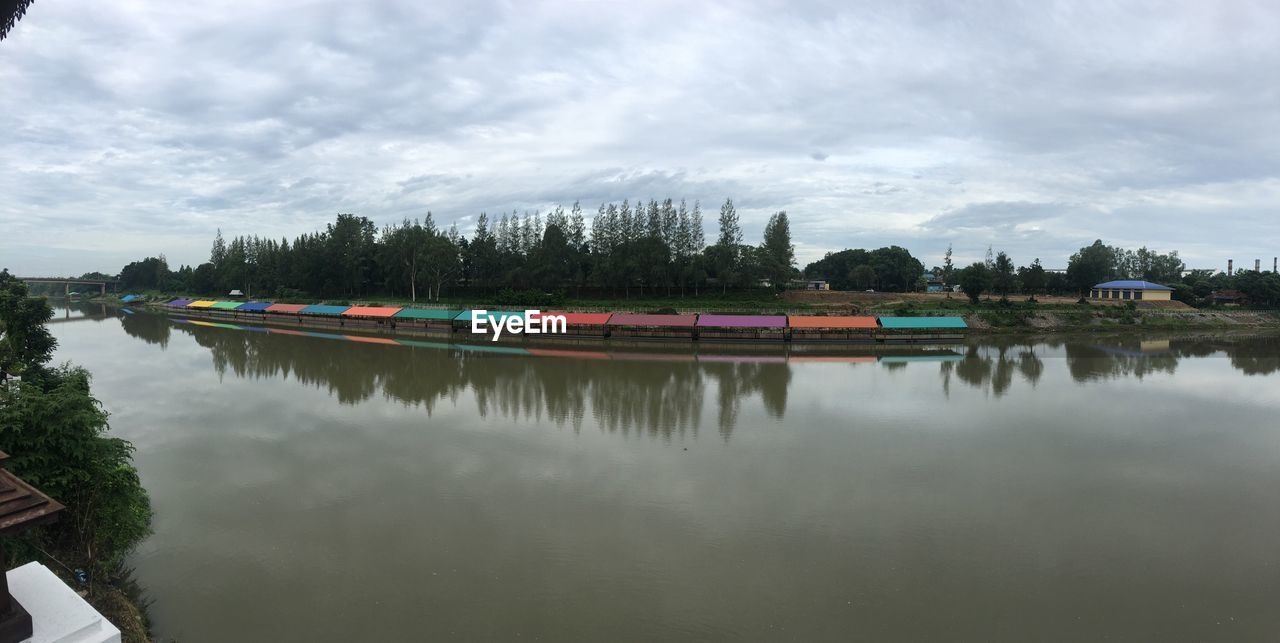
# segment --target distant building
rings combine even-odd
[[[1213,305],[1242,305],[1248,303],[1247,295],[1239,290],[1226,289],[1212,291],[1206,298],[1208,302]]]
[[[813,290],[830,290],[829,282],[822,280],[793,280],[790,285],[792,289]]]
[[[927,271],[923,276],[926,281],[926,292],[933,293],[940,293],[946,291],[946,286],[941,276],[935,275]]]
[[[1090,298],[1098,300],[1121,300],[1140,301],[1144,300],[1169,301],[1172,297],[1172,288],[1150,282],[1139,280],[1118,280],[1097,284],[1091,289]]]

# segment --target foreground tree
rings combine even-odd
[[[150,532],[151,506],[131,461],[132,446],[126,441],[108,436],[107,414],[90,392],[88,372],[68,365],[50,369],[46,365],[56,344],[44,325],[53,314],[45,300],[27,298],[27,286],[4,271],[0,273],[0,328],[5,339],[0,347],[1,369],[7,376],[22,373],[22,381],[0,385],[0,449],[12,455],[8,466],[13,472],[67,506],[64,518],[47,528],[24,534],[18,546],[9,551],[15,558],[28,560],[53,555],[63,564],[91,570],[97,580],[110,580],[119,570],[125,556]]]

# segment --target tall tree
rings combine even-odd
[[[952,245],[949,244],[945,253],[942,268],[941,275],[944,285],[950,285],[954,283],[955,272],[952,258],[953,254]]]
[[[992,272],[992,288],[1003,300],[1007,301],[1007,296],[1013,286],[1015,274],[1014,263],[1005,252],[1001,251],[996,255]]]
[[[765,275],[777,289],[781,290],[790,279],[795,269],[795,256],[794,247],[792,243],[788,217],[784,210],[771,216],[766,225],[760,255]]]

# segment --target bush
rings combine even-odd
[[[152,508],[131,461],[133,446],[125,440],[107,436],[107,414],[89,391],[89,374],[83,369],[64,365],[24,379],[22,383],[0,392],[0,449],[12,455],[8,468],[16,475],[67,506],[63,517],[44,533],[53,549],[75,555],[77,563],[108,577],[137,543],[149,533]]]

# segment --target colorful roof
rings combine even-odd
[[[238,311],[257,312],[265,311],[274,304],[270,302],[247,302],[240,305],[237,309]]]
[[[661,314],[614,313],[607,322],[609,326],[669,327],[682,328],[691,328],[696,325],[697,315],[693,314],[678,315]]]
[[[223,310],[234,310],[239,308],[242,304],[242,302],[237,302],[219,301],[208,307],[208,308]]]
[[[428,309],[422,308],[402,308],[392,316],[396,318],[421,319],[432,320],[451,320],[459,316],[462,311],[456,310]]]
[[[484,311],[486,317],[492,318],[500,320],[513,316],[519,317],[523,317],[524,311],[500,311],[479,309]],[[473,321],[478,310],[467,310],[458,315],[455,319],[458,321],[467,322]]]
[[[805,315],[787,316],[790,328],[813,329],[873,329],[878,328],[877,318],[873,316],[827,316]]]
[[[1172,288],[1158,284],[1142,280],[1116,280],[1098,284],[1092,288],[1101,289],[1123,289],[1171,291]]]
[[[192,303],[194,300],[186,299],[175,299],[164,305],[174,307],[185,307]]]
[[[541,312],[539,316],[563,316],[568,325],[606,325],[613,313],[583,313],[552,311]]]
[[[962,329],[968,327],[963,318],[954,316],[946,317],[879,317],[880,326],[887,329]]]
[[[276,303],[271,305],[264,309],[268,312],[279,313],[299,313],[307,307],[307,305],[299,304],[292,304]]]
[[[321,305],[317,304],[304,307],[299,311],[303,314],[322,315],[339,315],[350,308],[350,306],[334,305]]]
[[[217,302],[213,300],[197,300],[189,303],[186,307],[195,308],[209,308],[213,306]]]
[[[787,316],[779,315],[770,316],[766,315],[724,315],[704,314],[698,316],[696,326],[701,327],[730,328],[785,328],[787,324]]]
[[[344,316],[356,316],[385,318],[393,316],[402,309],[398,307],[382,307],[360,306],[353,306],[341,313]]]

